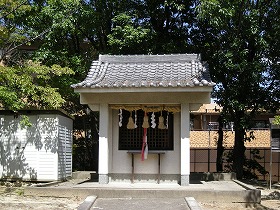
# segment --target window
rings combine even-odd
[[[255,120],[251,122],[251,125],[252,129],[268,129],[269,127],[269,122],[265,120]]]
[[[158,126],[159,122],[159,118],[161,114],[160,112],[154,112],[155,118],[156,127],[154,128],[151,127],[151,119],[152,113],[148,113],[149,123],[150,127],[147,130],[147,138],[148,146],[149,150],[173,150],[174,147],[173,142],[173,118],[174,118],[173,114],[169,112],[163,111],[162,115],[164,119],[164,123],[167,128],[165,129],[159,129]],[[122,125],[119,129],[119,150],[142,150],[143,134],[143,129],[142,127],[144,115],[144,111],[140,110],[139,109],[136,113],[137,118],[136,122],[137,128],[133,129],[127,129],[127,124],[131,113],[122,109]],[[132,116],[134,123],[135,121],[135,111],[133,111],[131,116]]]

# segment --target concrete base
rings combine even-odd
[[[188,186],[190,184],[189,175],[181,175],[181,186]]]
[[[91,176],[92,178],[92,174],[96,174],[96,172],[94,171],[74,171],[76,172],[72,172],[72,179],[92,179]]]
[[[144,184],[140,183],[136,184],[112,184],[112,183],[101,185],[99,183],[87,182],[69,187],[62,186],[48,187],[26,187],[24,190],[24,195],[50,196],[59,197],[77,197],[84,198],[90,195],[94,195],[100,198],[177,198],[194,197],[199,202],[211,202],[218,200],[225,203],[230,202],[237,202],[249,204],[254,203],[260,203],[261,199],[261,191],[257,189],[241,185],[233,181],[209,182],[203,182],[200,184],[191,184],[185,187],[173,184]]]
[[[158,174],[134,174],[134,177],[132,181],[132,174],[119,174],[115,173],[109,175],[109,182],[131,183],[158,183],[158,179],[159,177],[159,183],[171,183],[178,184],[180,179],[180,175],[174,174],[161,174],[158,176]]]
[[[188,207],[192,210],[202,210],[202,209],[198,203],[195,199],[196,198],[190,197],[185,197],[185,201],[187,202]]]
[[[84,201],[84,202],[79,205],[77,209],[78,210],[90,210],[91,207],[97,198],[96,196],[88,196]]]
[[[235,180],[236,178],[236,174],[234,173],[227,173],[209,172],[192,172],[190,175],[190,180],[193,181],[228,181]]]
[[[99,174],[98,180],[99,178],[99,184],[108,184],[109,182],[109,178],[108,174]]]

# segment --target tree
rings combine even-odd
[[[26,25],[20,19],[29,19],[28,13],[33,9],[28,3],[28,1],[1,1],[0,3],[2,7],[1,19],[0,48],[1,52],[0,57],[0,104],[2,108],[8,109],[16,112],[21,109],[33,107],[40,108],[58,108],[62,106],[65,101],[59,92],[59,83],[56,83],[59,78],[65,75],[72,75],[74,72],[69,68],[55,64],[47,66],[35,59],[31,60],[32,56],[21,49],[24,45],[26,49],[30,43],[42,37],[47,31],[39,31],[35,32],[32,28],[26,28]]]
[[[187,1],[177,0],[148,0],[143,3],[144,10],[146,13],[146,20],[149,20],[149,24],[151,28],[154,33],[152,42],[151,51],[158,54],[165,53],[180,53],[191,52],[193,53],[195,49],[193,45],[193,32],[196,26],[196,15],[195,10],[196,0]]]
[[[111,48],[111,52],[114,54],[145,54],[149,53],[150,49],[150,45],[149,44],[151,41],[151,31],[149,28],[145,28],[140,26],[138,26],[133,22],[133,18],[123,13],[114,17],[112,20],[115,26],[112,30],[112,33],[108,35],[108,43]]]
[[[108,37],[109,45],[110,45],[109,52],[119,54],[136,54],[151,53],[155,54],[172,53],[182,53],[195,50],[192,40],[192,33],[196,25],[195,8],[194,6],[196,1],[184,1],[178,0],[174,1],[158,0],[149,0],[147,1],[134,1],[134,2],[129,9],[121,13],[117,13],[113,18],[113,27],[111,33]]]
[[[72,113],[80,109],[78,94],[74,93],[70,85],[81,80],[84,76],[90,64],[89,58],[91,52],[87,48],[79,31],[76,26],[76,22],[81,21],[81,15],[76,15],[82,6],[81,1],[73,1],[65,0],[61,1],[53,0],[44,1],[40,0],[36,1],[29,1],[18,0],[14,1],[0,1],[1,7],[1,21],[0,46],[1,52],[0,56],[1,60],[1,65],[7,67],[21,67],[26,66],[28,60],[33,60],[36,64],[41,63],[43,69],[47,67],[55,66],[70,67],[75,71],[75,77],[72,72],[63,74],[59,76],[52,76],[48,83],[56,88],[56,92],[63,96],[64,103],[60,103],[61,107]],[[83,51],[81,46],[88,50]]]
[[[24,108],[28,108],[32,107],[39,108],[59,108],[63,104],[64,100],[53,83],[53,78],[66,74],[73,74],[73,71],[67,67],[63,68],[57,65],[54,65],[50,67],[44,66],[37,62],[30,61],[20,66],[0,66],[0,102],[2,107],[13,111],[17,111]]]
[[[26,36],[25,31],[21,27],[21,26],[17,21],[18,16],[22,16],[22,14],[30,9],[29,5],[25,5],[26,2],[22,2],[19,0],[13,1],[0,1],[0,8],[1,13],[0,18],[0,56],[0,65],[3,66],[8,63],[14,63],[18,60],[21,55],[18,53],[17,49],[21,46],[28,43],[28,42],[35,37]]]
[[[202,0],[198,7],[199,27],[200,34],[195,37],[197,45],[200,47],[203,59],[208,62],[213,81],[217,83],[213,96],[217,99],[217,103],[223,107],[223,116],[229,121],[234,122],[235,136],[233,155],[233,168],[237,175],[237,179],[241,179],[243,175],[244,155],[246,149],[244,145],[244,141],[252,139],[252,135],[246,136],[246,130],[250,128],[250,121],[260,109],[273,110],[279,108],[279,50],[274,45],[279,42],[279,37],[275,36],[280,33],[279,26],[272,28],[270,26],[276,26],[279,21],[279,2],[275,1],[250,1],[236,0],[232,1],[218,0]],[[274,42],[272,36],[276,39]]]
[[[32,56],[33,59],[39,60],[42,64],[50,66],[54,64],[59,64],[64,67],[68,66],[75,72],[75,76],[65,76],[56,78],[56,82],[59,86],[59,91],[64,97],[67,102],[62,107],[70,113],[76,113],[85,108],[79,104],[79,95],[74,93],[70,85],[78,82],[84,79],[92,61],[97,58],[99,53],[108,53],[108,36],[111,32],[112,24],[112,19],[116,14],[120,13],[124,10],[129,10],[131,3],[125,0],[121,1],[105,0],[84,1],[76,0],[45,0],[41,1],[30,1],[31,8],[31,12],[26,14],[28,18],[22,19],[22,25],[34,33],[41,33],[46,30],[48,31],[36,42],[37,48]]]

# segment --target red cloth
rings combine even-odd
[[[144,159],[147,159],[148,150],[147,137],[147,128],[144,128],[143,140],[142,147],[141,156],[141,160],[144,161]]]

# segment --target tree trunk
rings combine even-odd
[[[245,159],[245,151],[246,149],[244,143],[244,129],[240,127],[237,125],[235,128],[235,141],[233,153],[233,168],[236,174],[236,178],[238,179],[242,179],[243,175],[243,167]]]
[[[217,172],[222,172],[223,170],[223,154],[224,150],[223,143],[223,128],[222,117],[220,116],[218,120],[219,124],[218,136],[217,149],[216,167],[216,169]]]

